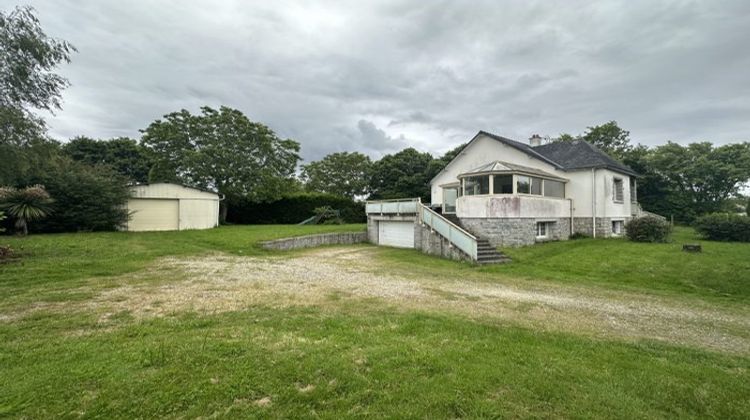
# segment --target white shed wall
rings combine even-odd
[[[193,229],[208,229],[218,226],[219,214],[219,195],[214,193],[199,190],[174,184],[165,183],[149,184],[131,187],[131,198],[128,202],[128,211],[136,210],[142,214],[135,213],[128,225],[128,230],[174,230],[176,226],[178,230]],[[143,206],[147,202],[156,200],[177,201],[177,211],[161,211],[151,206]],[[158,227],[153,223],[158,219],[163,219]],[[160,211],[159,215],[145,213]],[[150,219],[145,224],[140,222],[146,219]]]

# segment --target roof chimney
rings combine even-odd
[[[542,139],[538,134],[534,134],[529,138],[529,142],[530,146],[534,147],[539,146],[541,145]]]

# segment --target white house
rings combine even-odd
[[[153,231],[199,229],[209,229],[219,225],[219,204],[220,198],[217,193],[170,183],[156,183],[132,186],[131,191],[131,197],[126,204],[131,217],[124,228],[129,231]]]
[[[635,172],[585,141],[561,142],[541,144],[541,138],[533,136],[528,144],[480,131],[468,144],[431,182],[432,208],[439,208],[442,214],[476,236],[488,239],[494,246],[514,246],[555,239],[566,239],[574,232],[600,237],[605,237],[622,234],[625,222],[640,211],[636,201]]]
[[[630,218],[642,215],[636,199],[636,172],[585,141],[559,142],[541,144],[540,136],[533,136],[528,144],[480,131],[452,161],[431,180],[431,206],[427,206],[417,200],[368,201],[366,208],[368,216],[368,238],[373,243],[392,246],[417,248],[424,252],[451,258],[466,259],[482,263],[501,262],[508,259],[495,252],[495,247],[528,245],[536,242],[567,239],[575,232],[597,237],[617,236],[624,233],[624,225]]]

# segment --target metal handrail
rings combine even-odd
[[[477,240],[477,238],[466,230],[455,224],[451,221],[428,207],[423,205],[422,208],[427,211],[431,213],[441,219],[442,219],[448,223],[452,228],[457,230],[461,232],[472,239]]]

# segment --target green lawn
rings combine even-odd
[[[46,418],[55,417],[326,417],[382,417],[435,418],[475,417],[694,418],[750,418],[750,354],[726,354],[641,340],[635,342],[531,329],[508,322],[486,322],[454,315],[393,308],[386,300],[334,298],[325,306],[251,306],[237,311],[209,314],[181,311],[164,317],[140,319],[125,311],[103,323],[96,309],[63,310],[66,305],[86,303],[130,273],[144,273],[161,257],[199,255],[216,252],[279,258],[257,247],[259,240],[318,232],[362,230],[361,226],[235,226],[206,231],[162,233],[112,233],[40,235],[23,239],[0,237],[22,253],[22,261],[0,266],[0,417]],[[515,261],[507,266],[479,267],[428,257],[409,250],[378,249],[377,256],[394,272],[417,269],[430,275],[460,278],[470,275],[486,282],[514,281],[645,292],[717,302],[724,300],[747,311],[750,245],[703,242],[703,255],[681,254],[680,243],[693,240],[691,230],[679,229],[674,243],[658,245],[634,244],[621,240],[586,240],[555,243],[508,251]],[[137,282],[164,282],[157,269]]]
[[[630,242],[624,238],[610,239],[587,239],[553,242],[518,248],[504,248],[500,250],[514,259],[511,264],[485,266],[477,268],[470,265],[438,260],[415,251],[395,249],[387,250],[388,257],[405,266],[420,264],[429,272],[441,275],[449,272],[459,278],[469,272],[484,272],[488,281],[503,277],[536,281],[549,281],[560,284],[587,285],[611,289],[637,291],[676,296],[692,296],[716,301],[745,302],[750,298],[750,244],[707,241],[700,239],[691,228],[676,227],[671,242],[664,244],[647,244]],[[701,243],[703,248],[703,253],[688,253],[681,251],[684,243]]]

